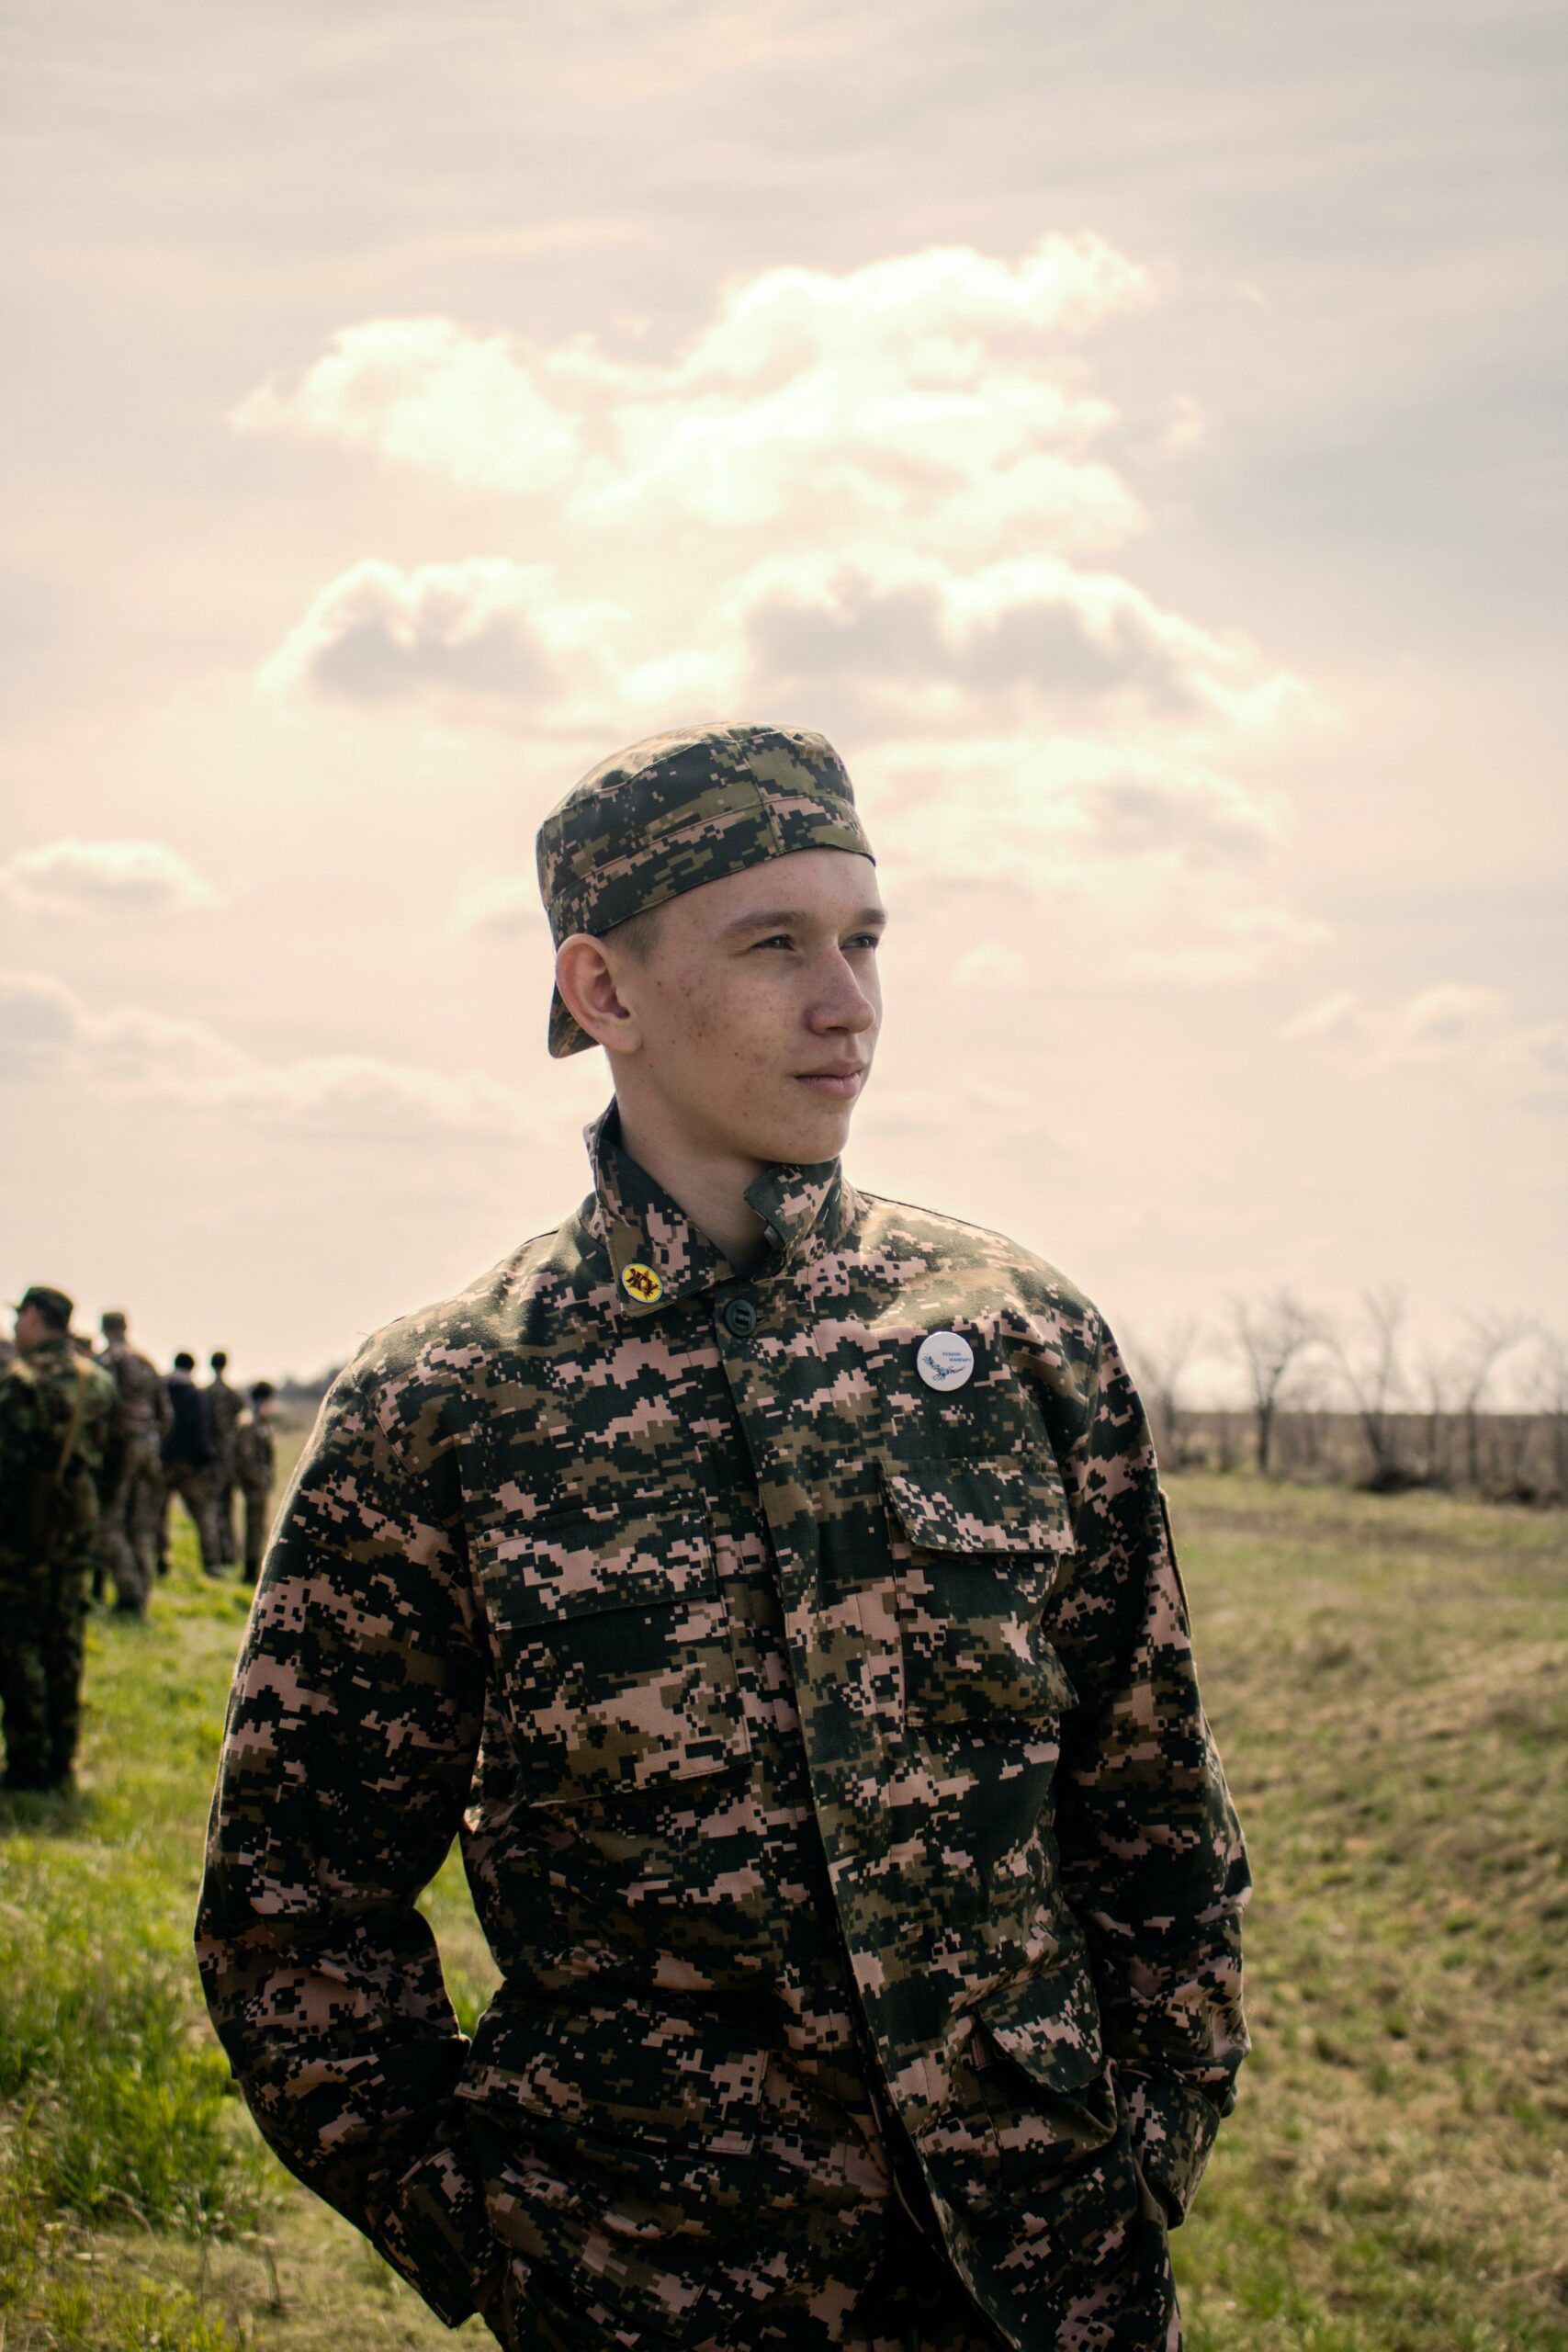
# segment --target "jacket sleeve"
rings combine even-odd
[[[1054,1636],[1079,1696],[1065,1727],[1055,1819],[1066,1894],[1088,1938],[1106,2041],[1139,2165],[1175,2223],[1186,2216],[1220,2121],[1235,2105],[1236,2075],[1248,2046],[1241,1999],[1240,1918],[1250,1887],[1242,1838],[1200,1700],[1182,1588],[1146,1420],[1110,1334],[1098,1333],[1085,1413],[1064,1458],[1076,1535],[1075,1561],[1056,1597]]]
[[[16,1548],[23,1544],[22,1518],[28,1483],[42,1455],[40,1415],[35,1380],[18,1364],[12,1364],[0,1374],[0,1548]]]
[[[450,2325],[483,2305],[500,2270],[454,2091],[465,2057],[431,1932],[414,1903],[447,1854],[468,1796],[478,1743],[486,1672],[459,1535],[445,1521],[436,1489],[442,1464],[420,1471],[402,1457],[393,1416],[351,1372],[335,1384],[282,1510],[237,1668],[211,1818],[197,1935],[199,1965],[212,2019],[261,2132],[288,2169],[361,2228]]]

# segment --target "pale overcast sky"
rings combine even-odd
[[[610,0],[236,7],[220,0],[17,0],[5,17],[4,822],[0,833],[0,1281],[60,1283],[95,1316],[122,1303],[152,1351],[228,1345],[243,1372],[310,1372],[564,1216],[585,1189],[580,1129],[607,1091],[598,1056],[553,1065],[543,1047],[549,956],[531,876],[537,818],[601,754],[669,722],[750,715],[827,729],[852,764],[892,904],[886,1035],[848,1160],[862,1183],[1000,1227],[1064,1265],[1121,1325],[1147,1333],[1285,1282],[1326,1305],[1397,1282],[1436,1345],[1466,1310],[1512,1310],[1567,1327],[1563,784],[1563,12],[1511,0],[1327,0],[1327,5]]]

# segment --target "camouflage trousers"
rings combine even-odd
[[[240,1557],[236,1524],[236,1501],[243,1491],[232,1468],[225,1464],[219,1464],[212,1472],[214,1517],[218,1544],[218,1557],[222,1564],[231,1564]]]
[[[4,1722],[7,1779],[12,1786],[47,1787],[62,1780],[72,1769],[77,1742],[87,1591],[91,1567],[91,1549],[79,1542],[68,1549],[31,1555],[0,1550],[0,1713]]]
[[[174,1498],[178,1495],[197,1529],[202,1566],[209,1573],[215,1573],[221,1563],[222,1547],[218,1518],[218,1489],[212,1468],[176,1464],[164,1465],[163,1501],[158,1550],[158,1573],[166,1573],[168,1563],[168,1516]]]
[[[255,1583],[264,1555],[270,1525],[271,1507],[271,1486],[243,1482],[244,1547],[242,1574],[245,1581]]]
[[[551,2158],[576,2146],[570,2132],[531,2120],[520,2136],[477,2112],[467,2122],[497,2244],[511,2257],[484,2316],[507,2352],[595,2352],[619,2343],[652,2352],[678,2344],[691,2352],[1007,2352],[1015,2342],[1031,2352],[1181,2352],[1181,2335],[1165,2227],[1146,2195],[1143,2213],[1131,2217],[1120,2261],[1087,2248],[1079,2278],[1047,2281],[1043,2294],[1011,2283],[1028,2269],[994,2247],[986,2267],[1010,2316],[1006,2329],[987,2318],[968,2293],[942,2240],[942,2227],[910,2151],[858,2095],[837,2101],[777,2061],[769,2065],[765,2153],[741,2183],[713,2163],[714,2195],[705,2213],[718,2257],[692,2301],[700,2271],[680,2280],[663,2272],[666,2225],[696,2220],[673,2209],[659,2155],[598,2136],[586,2165],[581,2146],[562,2172]],[[597,2200],[605,2171],[640,2175],[637,2229],[605,2224]],[[581,2258],[596,2237],[596,2259]]]
[[[118,1472],[101,1503],[92,1578],[94,1598],[101,1597],[107,1578],[113,1580],[118,1608],[140,1613],[144,1609],[157,1570],[160,1521],[164,1500],[164,1477],[157,1432],[150,1430],[128,1437]]]
[[[810,2296],[781,2292],[771,2311],[764,2297],[755,2315],[709,2335],[694,2328],[685,2339],[692,2352],[1009,2352],[1010,2340],[977,2311],[942,2253],[894,2206],[887,2207],[887,2234],[868,2282],[858,2290],[831,2278],[818,2280]],[[1156,2293],[1153,2307],[1145,2292],[1134,2288],[1121,2303],[1115,2291],[1089,2294],[1051,2324],[1050,2352],[1183,2352],[1180,2322],[1168,2269],[1168,2293]],[[504,2310],[487,2314],[492,2332],[508,2352],[595,2352],[617,2340],[603,2321],[572,2315],[537,2274],[513,2281]],[[638,2332],[634,2340],[650,2352],[665,2339]],[[1030,2332],[1025,2314],[1023,2341],[1043,2351],[1044,2338]]]

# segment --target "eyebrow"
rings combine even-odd
[[[784,909],[738,916],[723,926],[722,936],[754,930],[768,931],[810,925],[817,919],[802,909]],[[847,918],[844,928],[886,927],[887,911],[880,907],[868,907]]]

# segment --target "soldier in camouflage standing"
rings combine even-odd
[[[143,1615],[156,1573],[163,1493],[162,1440],[172,1425],[172,1413],[161,1377],[151,1361],[130,1344],[126,1314],[109,1309],[99,1320],[104,1344],[96,1360],[114,1380],[118,1394],[118,1468],[103,1502],[93,1576],[94,1598],[101,1598],[106,1572],[114,1581],[118,1611]]]
[[[77,1742],[85,1623],[100,1496],[116,1476],[118,1396],[110,1376],[75,1349],[69,1331],[73,1302],[57,1288],[29,1287],[16,1309],[16,1359],[0,1377],[0,1713],[4,1716],[7,1791],[45,1791],[69,1788]]]
[[[271,1421],[272,1384],[263,1379],[251,1385],[248,1404],[236,1423],[234,1441],[236,1477],[243,1503],[244,1544],[242,1577],[253,1584],[257,1578],[265,1544],[276,1466],[276,1448]]]
[[[211,1424],[214,1448],[212,1473],[214,1515],[219,1544],[219,1560],[225,1565],[232,1564],[238,1556],[235,1521],[237,1477],[235,1459],[235,1430],[244,1405],[243,1397],[224,1378],[229,1359],[224,1351],[216,1351],[209,1357],[211,1377],[205,1389]]]
[[[175,1355],[173,1370],[164,1384],[171,1417],[161,1444],[164,1476],[164,1501],[159,1532],[158,1573],[168,1573],[168,1514],[173,1498],[178,1495],[197,1529],[203,1568],[211,1577],[220,1573],[220,1539],[217,1523],[214,1434],[207,1390],[197,1387],[195,1357],[184,1350]]]
[[[197,1931],[210,2008],[260,2126],[290,2167],[359,2224],[450,2324],[477,2308],[513,2352],[596,2346],[937,2352],[1171,2352],[1180,2339],[1166,2234],[1187,2212],[1245,2050],[1237,1942],[1247,1865],[1194,1679],[1187,1614],[1146,1423],[1105,1322],[1064,1276],[1002,1237],[852,1188],[838,1160],[880,1027],[877,878],[846,774],[819,735],[739,725],[656,738],[596,768],[544,821],[538,867],[558,950],[550,1050],[606,1049],[615,1102],[588,1132],[593,1188],[580,1210],[457,1295],[374,1336],[335,1384],[281,1511],[237,1671]],[[502,1984],[470,2043],[458,2035],[418,1897],[457,1834]]]

